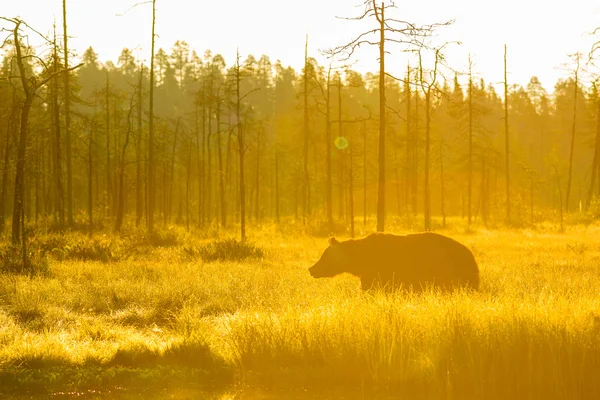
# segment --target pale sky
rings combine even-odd
[[[551,1],[545,0],[508,0],[493,2],[482,0],[442,0],[416,1],[396,1],[397,8],[387,16],[419,23],[430,23],[456,19],[454,25],[439,32],[439,40],[463,42],[461,46],[452,46],[447,52],[449,64],[455,69],[465,71],[469,51],[474,61],[474,72],[490,83],[503,81],[503,45],[508,44],[509,81],[525,85],[533,75],[538,76],[545,87],[550,90],[558,78],[565,76],[564,64],[569,61],[568,54],[580,51],[587,54],[594,39],[588,34],[600,25],[600,5],[590,0]],[[274,63],[277,59],[299,71],[302,67],[305,35],[309,34],[309,53],[323,64],[327,62],[317,51],[348,42],[367,27],[375,27],[372,20],[369,25],[336,19],[336,16],[351,16],[360,14],[362,0],[227,0],[207,1],[157,0],[157,48],[162,47],[168,52],[176,40],[186,40],[201,56],[207,48],[223,55],[228,65],[233,63],[237,46],[242,55],[253,54],[257,57],[266,53]],[[134,53],[147,60],[150,44],[151,4],[141,4],[122,16],[137,1],[133,0],[67,0],[70,46],[80,56],[91,45],[103,61],[112,60],[115,64],[123,47],[137,49]],[[55,17],[60,33],[62,29],[62,0],[1,0],[0,15],[8,17],[18,16],[43,33],[50,33]],[[355,69],[362,72],[377,70],[377,54],[365,48],[355,54]],[[405,61],[396,61],[400,49],[392,46],[387,71],[399,74],[405,70]]]

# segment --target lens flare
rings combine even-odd
[[[344,137],[340,136],[342,137],[337,137],[334,142],[335,147],[340,150],[343,150],[347,148],[349,144],[348,140]]]

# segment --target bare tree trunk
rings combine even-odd
[[[530,213],[531,225],[533,226],[535,222],[534,215],[534,187],[535,189],[534,182],[534,177],[532,172],[530,179]]]
[[[217,137],[217,146],[219,185],[219,197],[221,226],[225,229],[226,225],[227,212],[225,196],[224,171],[222,157],[221,127],[221,103],[219,92],[219,88],[217,88],[216,105],[216,119],[217,129],[216,133]]]
[[[92,121],[90,128],[90,132],[88,146],[88,206],[89,228],[89,237],[91,238],[93,234],[93,192],[92,188],[93,174],[93,155],[92,151],[93,141],[93,136],[95,125],[95,120]]]
[[[440,195],[441,203],[442,225],[444,228],[446,225],[445,201],[445,186],[444,171],[443,148],[444,144],[443,137],[443,133],[440,133],[440,175],[441,191]]]
[[[13,133],[13,126],[16,125],[15,121],[17,109],[15,91],[13,91],[13,98],[10,115],[7,124],[6,134],[4,148],[4,161],[2,169],[2,186],[0,196],[0,233],[4,233],[6,225],[6,201],[8,181],[9,165],[11,149],[11,142],[10,138]]]
[[[167,222],[170,223],[171,214],[172,214],[173,193],[173,189],[175,178],[175,164],[177,144],[179,132],[180,122],[180,118],[178,118],[174,134],[174,138],[171,157],[171,162],[169,178],[169,195],[167,212],[168,212]]]
[[[366,226],[367,218],[367,144],[367,132],[364,121],[362,125],[363,135],[363,226]]]
[[[154,62],[155,40],[156,3],[156,0],[152,0],[152,27],[150,69],[149,109],[149,128],[148,149],[149,153],[148,162],[148,210],[147,227],[149,233],[153,233],[154,227],[155,184],[154,177],[154,91]]]
[[[14,42],[17,55],[17,63],[24,92],[25,92],[25,99],[21,111],[19,135],[17,153],[13,210],[12,227],[12,244],[19,244],[23,241],[23,248],[24,262],[26,262],[26,255],[25,244],[24,216],[25,172],[27,140],[28,120],[30,110],[35,94],[35,87],[31,87],[26,76],[20,40],[18,34],[20,24],[20,20],[16,25],[13,32]]]
[[[119,196],[118,201],[117,212],[115,226],[115,232],[120,232],[123,223],[125,203],[126,193],[124,189],[126,157],[126,153],[132,128],[132,123],[133,105],[135,96],[135,92],[131,98],[127,118],[127,128],[125,140],[122,150],[118,171],[119,184],[118,195]]]
[[[201,129],[198,129],[198,105],[197,103],[195,108],[196,118],[196,132],[198,152],[198,171],[199,175],[198,188],[198,227],[200,228],[204,225],[205,209],[205,193],[204,189],[205,185],[205,112],[204,103],[202,106]],[[202,96],[202,103],[204,102],[204,85],[203,83]]]
[[[504,49],[504,95],[505,99],[504,104],[504,111],[505,133],[505,159],[506,181],[506,213],[507,223],[511,223],[510,179],[510,173],[509,156],[510,152],[509,145],[509,134],[508,111],[508,93],[507,70],[507,47],[505,44]]]
[[[136,153],[136,228],[140,224],[143,214],[142,167],[142,154],[141,150],[142,140],[142,102],[143,94],[142,96],[143,72],[144,68],[142,63],[141,65],[140,72],[140,76],[138,84],[139,88],[138,94],[137,125],[138,131],[137,129]]]
[[[379,173],[378,188],[377,211],[377,232],[383,232],[385,227],[385,175],[385,134],[386,124],[385,113],[386,109],[385,88],[385,52],[384,48],[385,40],[385,19],[384,14],[385,6],[382,2],[379,15],[375,6],[374,12],[380,24],[380,31],[379,54],[380,59],[379,84],[379,104],[380,108],[379,131],[379,156],[378,161]]]
[[[207,165],[205,197],[206,197],[206,208],[205,213],[209,227],[212,222],[212,155],[211,148],[212,126],[212,115],[213,111],[212,106],[212,82],[209,89],[209,97],[207,125],[206,152],[207,150]],[[218,215],[217,217],[217,223],[218,221]]]
[[[431,231],[431,210],[430,187],[429,179],[430,157],[430,130],[431,120],[430,111],[431,101],[430,97],[431,88],[427,89],[425,102],[426,100],[426,132],[425,149],[424,172],[425,177],[424,182],[424,219],[425,221],[424,225],[425,231]]]
[[[304,78],[303,82],[304,88],[303,101],[304,99],[303,118],[303,138],[304,142],[303,153],[303,160],[304,186],[302,196],[303,194],[303,223],[306,224],[306,220],[310,213],[310,184],[308,168],[309,138],[309,125],[308,102],[308,75],[309,71],[308,62],[308,34],[306,37],[304,67]]]
[[[60,127],[60,118],[58,94],[59,87],[58,82],[58,76],[53,79],[52,91],[52,108],[53,126],[55,138],[55,156],[54,165],[55,169],[54,173],[55,175],[57,195],[56,200],[56,206],[58,214],[58,228],[63,229],[65,223],[64,212],[64,193],[62,183],[62,171]],[[58,57],[56,43],[56,38],[54,38],[53,70],[54,74],[58,72]]]
[[[405,189],[406,209],[407,213],[410,205],[411,191],[411,180],[413,179],[412,168],[413,136],[412,131],[411,108],[410,71],[410,64],[407,67],[407,73],[405,90],[406,118],[406,143],[405,166]]]
[[[279,181],[279,155],[277,137],[275,139],[275,218],[277,223],[280,224],[280,204]]]
[[[333,188],[332,177],[331,143],[332,139],[331,134],[331,120],[330,116],[331,112],[330,107],[330,86],[331,64],[330,64],[327,75],[325,106],[325,114],[326,148],[325,146],[326,152],[325,156],[326,164],[326,185],[325,189],[326,201],[326,212],[328,225],[331,230],[333,227],[333,210],[332,199],[333,195],[332,192]],[[341,136],[341,129],[338,135]],[[341,81],[338,86],[339,87],[341,85]],[[342,201],[340,197],[340,202]]]
[[[468,98],[468,141],[469,145],[468,168],[468,194],[467,198],[468,218],[468,224],[470,227],[472,220],[472,192],[473,170],[473,93],[472,70],[472,62],[469,54],[469,75]]]
[[[241,75],[240,77],[239,50],[236,55],[236,65],[235,69],[236,73],[236,109],[237,125],[239,160],[239,187],[240,209],[240,221],[241,241],[245,241],[246,237],[245,214],[246,210],[245,197],[244,166],[245,143],[243,126],[241,121],[240,108],[240,104],[241,100],[240,95],[240,85]]]
[[[419,171],[419,112],[420,98],[419,93],[415,90],[415,108],[414,119],[413,142],[413,167],[412,194],[413,214],[417,216],[418,210],[418,203]]]
[[[600,155],[600,99],[598,95],[597,95],[595,100],[597,103],[596,128],[596,133],[594,149],[594,155],[592,165],[592,175],[587,199],[586,208],[587,209],[589,208],[593,197],[594,197],[594,192],[596,181],[598,174]]]
[[[556,184],[558,189],[559,194],[558,199],[559,197],[560,217],[560,232],[564,232],[564,225],[563,220],[564,222],[563,213],[563,206],[562,193],[559,175],[558,172],[556,165],[553,165],[555,173],[556,180]]]
[[[65,101],[64,105],[65,109],[65,128],[66,150],[67,187],[67,206],[68,226],[73,227],[73,199],[72,176],[72,150],[70,128],[70,95],[69,74],[66,70],[63,74],[65,91]],[[68,70],[69,66],[68,47],[67,20],[67,15],[66,0],[63,0],[63,23],[64,45],[64,68]]]
[[[186,180],[186,230],[189,231],[190,229],[190,207],[189,209],[190,201],[190,183],[191,179],[192,157],[192,145],[191,140],[188,147],[187,173]]]
[[[349,169],[348,174],[349,206],[350,228],[350,232],[351,238],[355,238],[355,226],[354,203],[354,197],[353,166],[353,142],[351,139],[349,142],[350,152]]]
[[[257,149],[256,172],[255,180],[256,192],[256,198],[255,219],[258,222],[260,219],[260,164],[261,150],[260,146],[262,126],[257,129]]]
[[[395,167],[394,165],[395,177],[396,196],[397,206],[397,215],[400,216],[402,215],[401,187],[400,174],[399,169],[400,169],[398,157],[398,152],[396,147],[394,150],[394,159]]]
[[[570,197],[572,181],[572,175],[574,152],[575,138],[576,132],[577,102],[578,86],[579,56],[577,56],[577,64],[575,74],[574,84],[573,105],[573,116],[572,123],[571,140],[569,158],[568,180],[567,181],[566,198],[564,207],[567,214],[569,210]]]
[[[106,75],[106,91],[105,96],[106,118],[106,160],[107,168],[106,166],[107,178],[107,193],[106,204],[108,215],[112,215],[112,211],[110,210],[112,202],[113,191],[112,190],[110,154],[110,119],[109,96],[109,80],[108,69]]]

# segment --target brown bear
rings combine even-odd
[[[331,277],[347,272],[360,278],[362,289],[367,290],[375,286],[386,289],[403,288],[420,291],[430,286],[442,289],[451,289],[457,287],[477,289],[479,285],[479,270],[473,255],[469,249],[457,241],[436,233],[427,232],[418,234],[400,235],[378,233],[359,239],[340,242],[334,238],[329,239],[330,246],[326,249],[317,263],[308,270],[314,278]]]

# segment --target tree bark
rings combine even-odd
[[[575,140],[576,132],[577,110],[578,79],[579,63],[579,57],[577,57],[577,65],[575,73],[574,85],[573,100],[573,114],[572,123],[571,138],[569,158],[569,162],[567,182],[566,197],[564,207],[567,214],[569,211],[569,207],[571,190],[572,180],[572,175],[574,152]]]
[[[384,47],[385,41],[385,20],[384,13],[385,7],[383,2],[378,15],[377,8],[373,9],[380,24],[379,31],[380,29],[379,57],[380,55],[379,88],[379,106],[380,111],[379,132],[379,154],[378,161],[379,173],[378,188],[377,211],[377,232],[383,232],[385,229],[385,175],[386,177],[385,168],[386,164],[385,159],[385,141],[386,119],[385,113],[386,109],[385,88],[385,51]]]
[[[505,159],[506,181],[506,215],[507,223],[511,224],[511,209],[510,186],[510,173],[509,156],[510,152],[509,143],[509,133],[508,110],[508,94],[507,71],[507,47],[505,44],[504,49],[504,108],[505,142]]]
[[[152,25],[150,73],[149,106],[149,127],[148,150],[149,154],[148,161],[148,212],[147,227],[150,234],[154,232],[154,215],[155,193],[154,170],[154,104],[154,67],[155,35],[156,7],[156,0],[152,0]]]
[[[67,222],[69,227],[73,227],[73,199],[72,176],[72,149],[70,127],[70,79],[68,70],[69,68],[68,45],[67,20],[67,15],[66,0],[63,0],[63,23],[64,45],[64,67],[67,71],[63,73],[65,96],[65,131],[66,153],[67,186]]]

